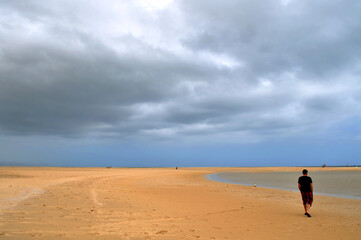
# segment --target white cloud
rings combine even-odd
[[[154,10],[160,10],[165,8],[175,0],[141,0],[139,2],[138,0],[139,4],[140,5],[151,11]]]

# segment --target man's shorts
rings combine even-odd
[[[313,193],[311,192],[301,192],[303,203],[303,205],[309,204],[311,207],[313,200]]]

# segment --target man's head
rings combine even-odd
[[[303,172],[302,170],[303,175],[307,175],[308,171],[307,169],[303,169]]]

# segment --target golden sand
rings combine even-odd
[[[301,172],[302,168],[211,168],[151,169],[51,168],[0,167],[0,239],[109,239],[361,239],[361,201],[323,196],[315,196],[314,203],[311,209],[312,219],[304,216],[300,193],[279,190],[227,184],[205,180],[206,174],[224,171],[293,171]],[[326,168],[321,171],[341,170],[337,168]],[[342,170],[359,170],[355,167]],[[310,172],[322,169],[314,168]]]

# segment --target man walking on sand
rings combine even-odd
[[[304,207],[305,213],[305,214],[307,217],[311,217],[311,215],[309,213],[310,207],[312,206],[313,198],[313,186],[311,177],[307,176],[309,170],[303,169],[302,174],[303,172],[303,176],[300,176],[298,180],[298,187],[301,193]]]

